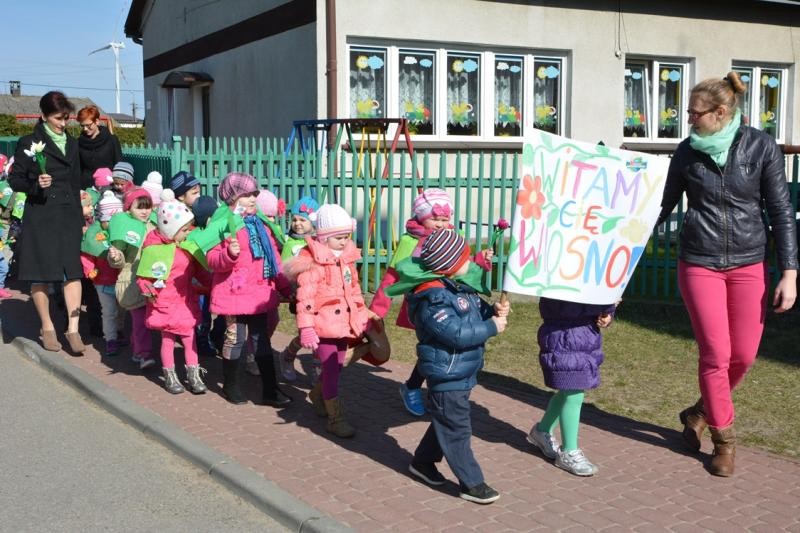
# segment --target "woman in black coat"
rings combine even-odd
[[[65,126],[74,107],[62,92],[50,91],[40,99],[41,119],[36,125],[32,134],[21,138],[18,143],[14,163],[8,181],[13,190],[27,195],[22,223],[23,230],[18,249],[18,279],[31,282],[31,296],[41,322],[41,341],[46,350],[57,351],[61,348],[49,310],[48,283],[63,282],[64,298],[68,314],[67,340],[73,353],[81,354],[85,349],[78,331],[80,309],[82,268],[80,260],[80,248],[84,221],[80,200],[80,191],[92,184],[82,180],[77,141],[66,134]],[[31,153],[34,143],[43,143],[46,168],[44,173]]]
[[[117,137],[110,133],[108,129],[99,125],[100,112],[96,106],[88,106],[81,109],[76,116],[81,128],[81,134],[78,139],[81,169],[84,182],[92,182],[94,172],[99,168],[107,168],[112,169],[115,164],[122,160],[121,146]]]

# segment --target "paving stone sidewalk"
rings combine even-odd
[[[445,463],[440,469],[451,481],[437,491],[411,478],[406,471],[412,454],[428,423],[428,418],[416,419],[405,412],[397,388],[409,375],[411,366],[391,361],[382,368],[357,363],[344,372],[341,387],[348,418],[359,431],[353,440],[332,438],[324,429],[325,420],[315,416],[306,398],[309,382],[301,370],[297,383],[281,386],[295,401],[288,409],[278,410],[253,404],[233,406],[221,397],[221,360],[200,359],[207,370],[208,395],[171,395],[163,389],[159,370],[141,373],[126,352],[115,358],[101,358],[102,340],[87,338],[95,343],[83,357],[60,356],[138,404],[265,477],[289,493],[358,531],[600,531],[800,531],[800,462],[753,449],[737,448],[737,475],[729,479],[710,476],[703,467],[712,446],[707,439],[700,457],[684,453],[678,428],[659,427],[588,408],[584,410],[580,441],[589,458],[599,466],[599,475],[580,479],[554,467],[524,439],[533,421],[540,419],[548,397],[547,392],[522,383],[512,389],[478,386],[473,391],[474,450],[488,482],[502,494],[493,505],[481,506],[459,499],[457,483]],[[14,335],[37,340],[38,333],[32,304],[18,294],[0,304],[6,342]],[[251,401],[259,398],[258,378],[246,375],[246,392]],[[279,350],[289,339],[276,333],[272,344]],[[303,357],[303,369],[310,368],[310,358]]]

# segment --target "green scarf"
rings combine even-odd
[[[724,166],[727,160],[729,150],[741,123],[741,112],[738,108],[733,117],[729,123],[719,131],[710,135],[704,136],[697,134],[693,127],[690,136],[690,146],[694,149],[707,154],[718,166]]]
[[[67,136],[65,132],[59,134],[51,130],[47,123],[44,123],[44,129],[47,134],[60,150],[64,155],[66,152]]]
[[[390,297],[394,297],[411,292],[418,286],[426,282],[443,278],[443,275],[434,273],[426,268],[418,257],[410,257],[398,262],[395,268],[399,276],[399,280],[385,289],[385,294]],[[481,294],[488,296],[492,294],[484,282],[484,271],[477,265],[471,262],[467,272],[464,276],[454,278],[456,281],[469,286]]]

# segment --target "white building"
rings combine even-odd
[[[216,2],[133,0],[125,26],[126,34],[142,44],[148,142],[163,142],[173,136],[288,136],[293,120],[335,117],[407,117],[410,121],[416,147],[455,148],[520,148],[520,136],[536,126],[578,139],[647,150],[669,150],[688,133],[686,114],[688,91],[696,82],[737,69],[750,84],[743,109],[751,124],[770,132],[780,143],[800,144],[797,61],[800,44],[800,3],[775,0],[687,0],[622,2],[618,0],[403,0],[224,0]]]

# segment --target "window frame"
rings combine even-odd
[[[760,80],[763,69],[780,71],[782,87],[780,93],[779,107],[780,113],[775,140],[779,144],[786,143],[787,107],[787,87],[789,87],[790,66],[766,62],[740,61],[732,61],[730,69],[734,71],[743,70],[750,70],[752,78],[748,84],[750,109],[745,113],[749,118],[748,125],[762,132],[760,115],[758,109],[761,92]]]
[[[649,94],[646,95],[649,105],[647,110],[646,125],[648,135],[644,137],[628,137],[622,132],[624,144],[679,144],[689,133],[686,117],[690,87],[690,76],[692,72],[692,62],[687,58],[647,57],[633,55],[625,58],[622,69],[627,69],[629,64],[644,65],[650,83]],[[682,82],[680,94],[681,102],[678,112],[679,133],[677,137],[658,137],[660,111],[659,106],[659,90],[660,70],[666,66],[679,66],[682,70]],[[624,124],[625,95],[623,82],[622,102],[623,118],[620,122],[622,128]]]
[[[368,39],[354,39],[346,43],[346,57],[350,58],[352,49],[372,49],[385,50],[386,86],[386,102],[385,117],[402,117],[399,100],[400,88],[399,81],[400,53],[434,53],[435,65],[433,134],[412,134],[415,141],[443,143],[466,143],[520,144],[528,136],[537,130],[533,127],[534,119],[534,83],[532,78],[535,74],[533,67],[536,60],[558,61],[560,65],[558,96],[561,107],[558,111],[557,126],[559,135],[568,135],[569,104],[567,100],[571,57],[568,51],[548,52],[527,49],[481,48],[465,46],[448,45],[434,42],[394,42],[389,44],[384,41]],[[477,55],[480,59],[479,98],[478,135],[447,135],[448,106],[447,101],[447,91],[448,55]],[[523,75],[522,92],[522,127],[520,136],[494,135],[495,125],[495,57],[518,57],[522,59]],[[348,66],[344,98],[347,118],[352,116]]]

